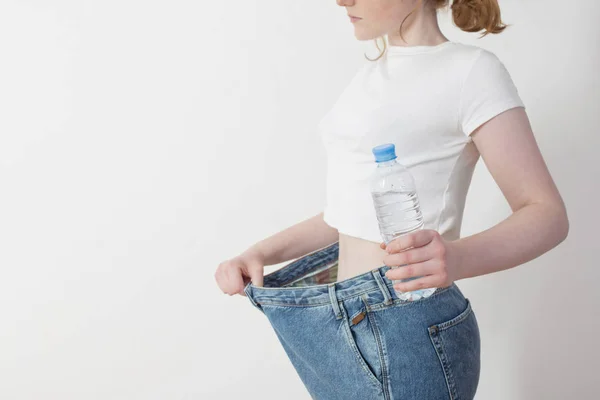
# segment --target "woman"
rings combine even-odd
[[[440,32],[436,12],[448,5],[448,0],[336,0],[351,17],[357,40],[384,39],[383,49],[376,59],[368,59],[318,126],[328,155],[327,200],[325,211],[256,244],[242,254],[219,265],[215,277],[224,294],[243,294],[268,318],[303,383],[314,399],[401,399],[406,400],[473,399],[480,375],[480,339],[477,321],[469,300],[463,296],[455,281],[509,269],[533,259],[558,245],[567,236],[569,225],[564,203],[549,173],[533,135],[524,106],[506,68],[494,54],[478,47],[451,42]],[[382,242],[367,181],[375,166],[371,148],[382,143],[395,143],[399,162],[407,167],[415,179],[425,228],[400,236],[385,246]],[[484,232],[460,239],[460,229],[465,201],[473,170],[480,155],[514,211],[510,217]],[[455,25],[466,31],[498,34],[504,30],[497,0],[456,0],[450,5]],[[401,300],[396,293],[436,287],[433,295],[412,301]],[[263,277],[263,267],[297,258],[294,262]],[[395,284],[391,281],[419,278]]]

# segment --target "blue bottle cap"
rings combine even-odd
[[[389,161],[397,158],[395,151],[395,145],[391,143],[387,143],[389,144],[384,144],[374,147],[372,151],[375,157],[376,162],[380,162]]]

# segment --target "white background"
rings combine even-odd
[[[213,276],[219,263],[234,256],[261,239],[320,212],[325,204],[324,152],[315,127],[365,59],[378,53],[372,41],[358,42],[344,9],[329,1],[252,0],[248,1],[0,0],[0,399],[13,399],[290,399],[310,399],[265,317],[242,296],[229,296],[219,291]],[[569,237],[559,247],[518,268],[457,282],[476,310],[482,337],[482,369],[478,400],[593,398],[597,393],[598,273],[600,80],[599,3],[594,0],[505,0],[501,2],[504,21],[513,25],[500,35],[479,40],[477,35],[460,32],[442,11],[442,29],[451,40],[475,44],[494,51],[508,67],[526,105],[540,147],[568,208],[571,226]],[[480,159],[467,200],[462,236],[474,235],[507,217],[511,210]],[[282,266],[267,266],[266,273]]]

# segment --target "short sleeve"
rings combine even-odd
[[[459,111],[459,122],[465,135],[470,135],[480,126],[494,117],[503,112],[516,107],[525,107],[521,99],[509,73],[504,65],[495,54],[482,48],[464,82],[461,93]]]

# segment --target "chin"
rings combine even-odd
[[[355,30],[355,38],[360,41],[367,41],[376,39],[379,36],[371,34],[365,32],[361,32],[357,30],[356,32]]]

